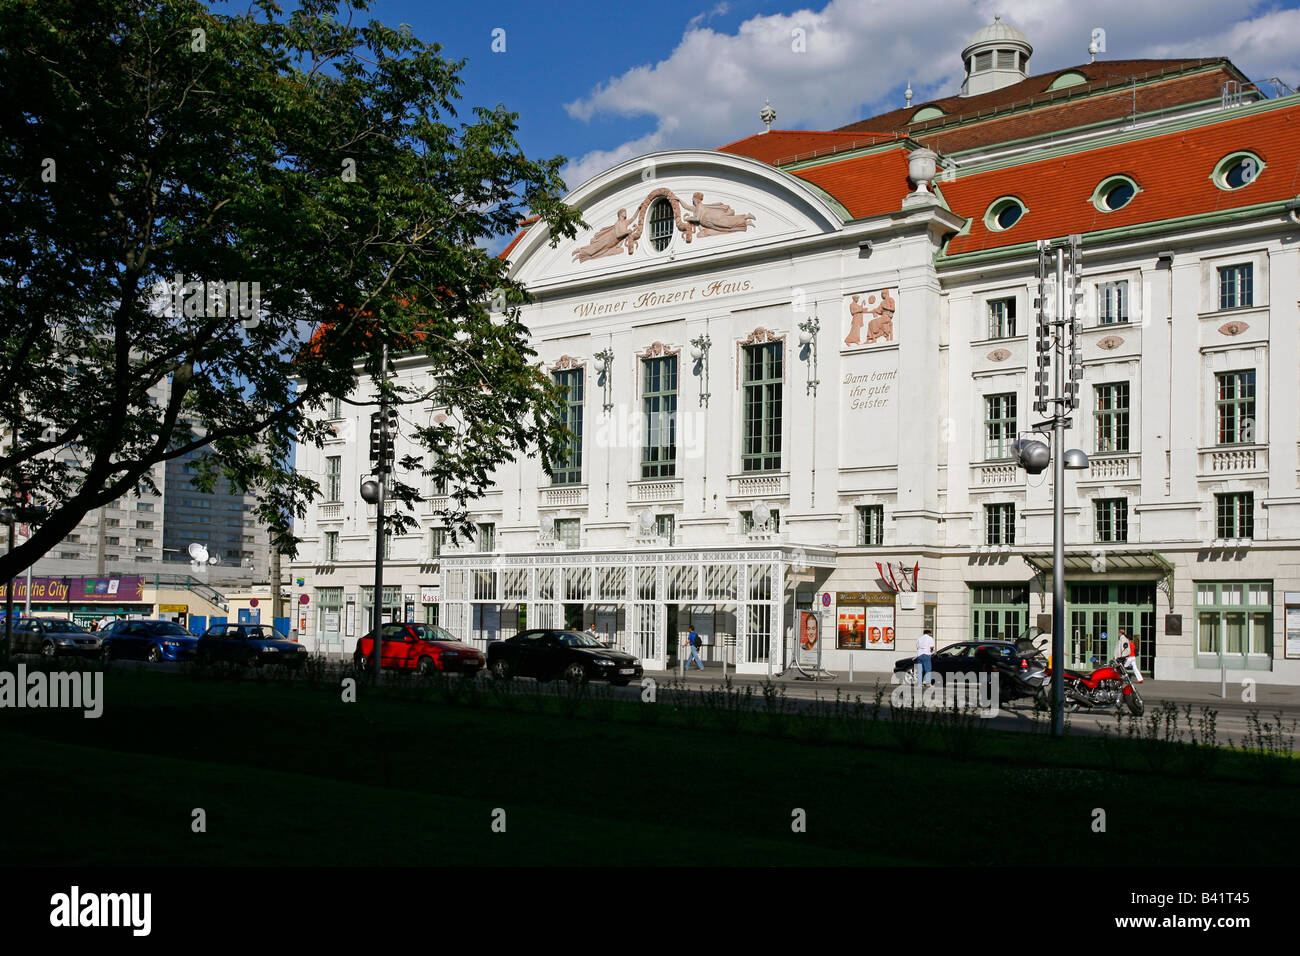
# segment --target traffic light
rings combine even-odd
[[[380,411],[371,414],[370,443],[370,462],[373,467],[378,467],[382,457],[386,467],[392,467],[395,456],[395,439],[398,433],[398,413],[396,409],[387,409],[386,422],[381,417]]]

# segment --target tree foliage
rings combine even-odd
[[[0,581],[26,567],[61,540],[90,510],[151,484],[154,465],[197,451],[199,486],[225,480],[258,496],[260,514],[284,550],[293,551],[291,520],[320,489],[287,465],[291,443],[323,441],[326,396],[368,403],[357,382],[379,372],[379,350],[422,356],[437,378],[447,417],[414,433],[426,452],[404,463],[451,484],[450,527],[467,528],[467,506],[486,486],[496,465],[524,453],[550,459],[564,438],[555,388],[540,371],[516,311],[527,295],[484,246],[515,231],[525,213],[540,216],[556,239],[573,236],[580,217],[562,202],[561,158],[528,160],[515,140],[516,117],[500,106],[457,118],[460,63],[442,57],[437,46],[363,16],[369,0],[304,0],[289,14],[271,0],[255,0],[242,15],[218,15],[195,0],[0,0],[0,187],[5,199],[0,227],[0,413],[9,439],[0,458],[5,488],[49,510],[29,542],[0,560]],[[411,385],[390,387],[392,400],[416,407],[429,397]],[[239,283],[245,314],[219,283]],[[418,493],[406,482],[393,490],[409,504]]]

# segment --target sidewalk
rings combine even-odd
[[[1241,681],[1227,680],[1227,701],[1220,697],[1221,681],[1184,681],[1156,680],[1148,676],[1140,686],[1142,696],[1148,701],[1169,700],[1179,704],[1189,703],[1196,707],[1207,705],[1219,708],[1300,711],[1300,686],[1256,683],[1255,688],[1255,702],[1241,702]],[[889,692],[891,672],[864,672],[855,672],[853,681],[849,682],[846,673],[839,673],[836,680],[811,681],[798,675],[773,676],[774,683],[785,686],[790,691],[797,689],[833,698],[837,689],[850,695],[861,694],[865,697],[872,695],[877,680]],[[693,669],[685,673],[684,682],[689,685],[718,685],[724,680],[721,664],[711,663],[703,672]],[[737,675],[729,668],[727,674],[735,684],[760,685],[766,681],[766,675]],[[680,673],[675,669],[671,671],[646,670],[645,675],[660,680],[678,679]]]

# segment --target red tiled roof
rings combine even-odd
[[[1094,124],[1129,117],[1134,111],[1141,114],[1219,98],[1224,81],[1234,78],[1232,71],[1223,69],[1207,72],[1184,75],[1135,87],[1124,86],[1047,106],[942,128],[929,132],[915,127],[910,135],[928,147],[945,154],[1070,130]]]
[[[758,133],[718,148],[718,151],[748,156],[773,165],[779,160],[787,160],[798,155],[843,148],[855,143],[865,146],[879,139],[896,139],[899,135],[893,133],[802,131],[772,130],[768,132]]]
[[[527,232],[530,225],[539,220],[539,216],[534,215],[521,220],[521,228],[519,232],[502,251],[498,254],[498,258],[503,259],[507,259],[515,247],[522,239]]]
[[[1033,240],[1140,224],[1288,199],[1300,193],[1300,108],[1299,104],[1182,131],[966,176],[939,186],[951,210],[971,219],[969,233],[950,239],[945,254],[952,255],[1014,245]],[[1220,190],[1210,177],[1217,163],[1234,150],[1251,150],[1265,163],[1255,182],[1236,191]],[[1099,182],[1114,174],[1128,175],[1141,190],[1129,204],[1114,212],[1101,213],[1088,201]],[[983,220],[992,201],[1009,194],[1021,200],[1028,210],[1017,224],[1004,231],[989,231]]]
[[[1213,63],[1231,64],[1224,58],[1208,59],[1147,59],[1102,61],[1065,68],[1027,78],[1017,83],[986,93],[966,97],[955,95],[895,110],[840,127],[838,131],[849,132],[864,130],[904,130],[913,125],[910,118],[925,107],[937,107],[945,113],[944,124],[985,111],[1022,103],[1028,106],[1031,99],[1037,96],[1054,97],[1043,102],[1055,102],[1060,98],[1074,99],[1081,95],[1088,95],[1100,88],[1118,81],[1127,84],[1129,78],[1162,71],[1175,72]],[[1086,76],[1089,82],[1050,93],[1048,88],[1061,74],[1076,72]],[[925,121],[931,128],[941,120]],[[1234,78],[1245,78],[1233,68]]]
[[[862,218],[900,210],[904,196],[912,190],[907,173],[907,150],[900,148],[794,171],[794,175],[823,189],[843,204],[853,218]]]

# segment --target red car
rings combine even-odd
[[[383,624],[382,669],[414,670],[423,675],[436,670],[461,673],[466,677],[475,677],[487,662],[482,652],[460,641],[443,628],[433,625],[406,623]],[[354,652],[354,662],[359,670],[367,670],[374,643],[373,630],[360,639]]]

